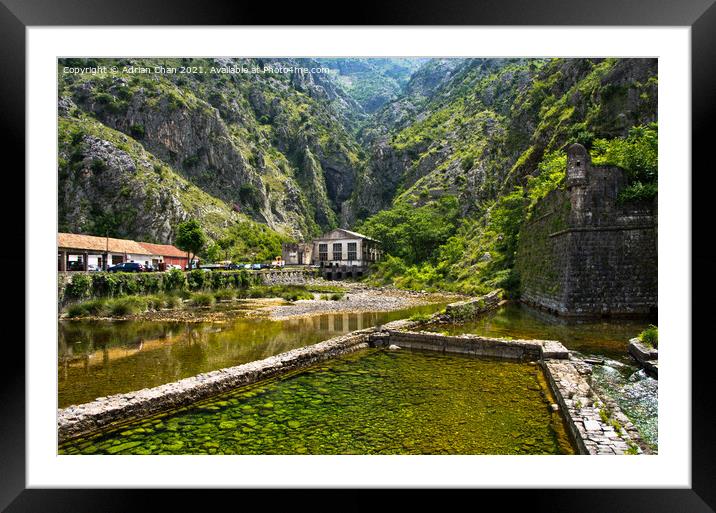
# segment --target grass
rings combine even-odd
[[[226,288],[228,289],[223,289],[218,291],[214,293],[214,297],[217,302],[225,301],[229,301],[233,300],[236,296],[236,292],[234,289],[230,289]]]
[[[341,299],[342,299],[345,294],[345,292],[333,292],[335,293],[327,294],[321,294],[320,299],[323,300],[328,300],[337,301]]]
[[[345,294],[345,289],[339,286],[325,285],[310,285],[305,288],[310,292],[323,293],[334,293]]]
[[[611,418],[608,413],[605,409],[600,409],[599,412],[600,417],[603,422],[612,426],[615,431],[619,436],[623,435],[623,428],[619,422],[615,419]]]
[[[147,310],[149,302],[147,298],[138,296],[128,296],[109,301],[109,313],[114,317],[121,317],[129,315],[133,315]]]
[[[182,304],[181,298],[175,295],[165,294],[166,295],[132,296],[127,296],[110,299],[95,299],[72,305],[66,311],[68,317],[72,318],[91,317],[122,317],[144,312],[148,310],[158,311],[165,308],[172,309],[180,308]]]
[[[72,318],[81,317],[106,315],[108,310],[107,305],[107,300],[101,299],[88,301],[70,306],[67,311],[67,315]]]
[[[203,307],[212,306],[216,301],[215,296],[210,293],[199,292],[191,295],[190,301],[190,305],[198,307]]]
[[[658,330],[657,326],[653,325],[649,325],[649,327],[640,333],[638,337],[643,343],[655,349],[658,349]]]
[[[108,299],[95,299],[72,305],[66,309],[67,316],[71,318],[94,317],[124,317],[150,311],[158,311],[164,309],[178,309],[183,307],[183,300],[188,300],[188,304],[193,307],[207,307],[219,302],[232,300],[237,297],[242,298],[268,298],[277,297],[291,302],[303,299],[314,300],[314,295],[306,286],[290,285],[276,285],[270,286],[260,285],[245,289],[237,289],[227,288],[212,292],[205,291],[195,292],[182,291],[175,294],[134,295]],[[345,296],[345,290],[339,287],[325,286],[312,287],[326,293],[321,295],[321,299],[337,301]]]
[[[418,313],[417,314],[413,314],[409,319],[410,321],[417,322],[428,322],[431,318],[432,317],[430,314]]]

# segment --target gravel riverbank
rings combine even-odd
[[[324,300],[320,299],[308,300],[299,300],[287,305],[273,305],[255,310],[256,314],[268,314],[271,319],[285,319],[332,313],[384,312],[398,310],[433,303],[456,301],[463,298],[454,295],[414,292],[394,289],[358,288],[347,289],[346,294],[339,300]]]

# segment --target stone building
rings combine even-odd
[[[530,218],[521,229],[516,259],[516,269],[520,276],[520,293],[523,301],[560,315],[569,316],[654,315],[657,308],[657,223],[656,202],[619,202],[618,195],[628,183],[624,171],[616,166],[592,166],[590,155],[582,145],[574,144],[567,149],[566,188],[553,191],[537,204]]]
[[[312,259],[313,265],[319,266],[321,275],[327,280],[350,278],[358,278],[363,276],[371,265],[381,259],[382,253],[379,241],[358,233],[339,228],[331,231],[318,238],[313,240],[313,252]]]
[[[338,228],[327,233],[309,243],[284,244],[282,248],[283,258],[287,265],[293,265],[310,264],[319,267],[321,276],[330,280],[338,280],[346,278],[358,278],[363,276],[372,264],[380,260],[382,256],[382,252],[380,242],[367,236],[349,230]]]
[[[310,243],[282,243],[282,258],[286,265],[310,265],[312,261],[313,249],[313,244],[309,242]]]

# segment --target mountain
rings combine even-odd
[[[318,63],[305,60],[249,59],[167,59],[89,60],[67,59],[59,61],[60,190],[67,189],[68,194],[60,196],[60,225],[71,231],[93,231],[99,211],[103,226],[117,236],[142,236],[144,229],[126,210],[112,207],[114,198],[125,188],[136,188],[134,209],[143,220],[148,210],[160,217],[150,196],[140,198],[140,191],[148,187],[183,204],[171,184],[186,182],[224,206],[211,222],[202,221],[206,228],[218,233],[222,225],[231,224],[235,210],[290,237],[306,237],[336,226],[341,203],[351,196],[356,174],[362,162],[361,147],[346,128],[348,116],[360,107],[328,77],[291,70]],[[139,171],[147,161],[163,169],[168,181],[150,181]],[[124,73],[62,73],[65,67],[90,68],[115,66]],[[197,209],[167,212],[164,220],[201,215]],[[185,68],[202,69],[204,73],[153,73],[158,66],[166,70]],[[105,142],[113,154],[124,152],[120,161],[101,150],[95,138]],[[167,242],[174,236],[170,228],[151,233],[160,236],[158,242]],[[259,73],[224,72],[243,69],[273,70]],[[83,202],[73,201],[78,190],[82,190]]]
[[[385,105],[359,135],[369,144],[367,164],[359,173],[353,195],[343,210],[343,221],[381,240],[388,240],[388,252],[402,259],[382,276],[389,283],[397,277],[413,276],[402,284],[413,288],[438,283],[474,284],[468,291],[474,292],[507,285],[520,224],[530,212],[523,204],[559,185],[565,169],[553,166],[566,146],[577,141],[590,148],[598,141],[601,148],[624,141],[634,127],[650,126],[657,121],[657,61],[653,59],[470,59],[446,64],[434,60],[422,67],[406,86],[404,96]],[[422,244],[429,246],[430,252],[415,247]],[[436,224],[446,225],[448,229],[436,229]]]
[[[372,114],[388,102],[396,99],[403,94],[403,89],[413,75],[422,65],[430,60],[426,58],[319,58],[315,61],[332,69],[334,79],[360,106],[363,114]]]
[[[215,242],[237,232],[235,226],[278,240],[304,239],[340,225],[361,230],[384,241],[393,259],[377,270],[376,278],[413,287],[470,283],[475,291],[508,277],[511,266],[511,246],[529,209],[516,213],[509,205],[521,204],[515,190],[530,202],[549,189],[560,186],[559,151],[577,141],[613,160],[620,156],[609,148],[637,131],[645,141],[654,134],[657,115],[657,61],[653,59],[511,59],[334,58],[302,59],[64,59],[59,61],[59,209],[61,230],[172,243],[177,222],[195,216]],[[64,68],[97,68],[81,73],[66,73]],[[117,73],[101,70],[115,65]]]

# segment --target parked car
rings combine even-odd
[[[230,263],[232,264],[228,264],[226,267],[227,270],[237,270],[242,269],[244,268],[242,264],[238,264]]]
[[[170,271],[175,269],[181,271],[182,269],[182,267],[180,265],[176,264],[168,264],[166,267],[166,271]]]
[[[135,262],[126,262],[117,264],[108,268],[108,272],[144,272],[146,268],[142,264]]]
[[[244,264],[243,268],[247,270],[251,270],[253,268],[252,264]]]
[[[259,263],[255,263],[251,265],[251,269],[255,270],[259,270],[262,269],[262,265],[264,265]]]

